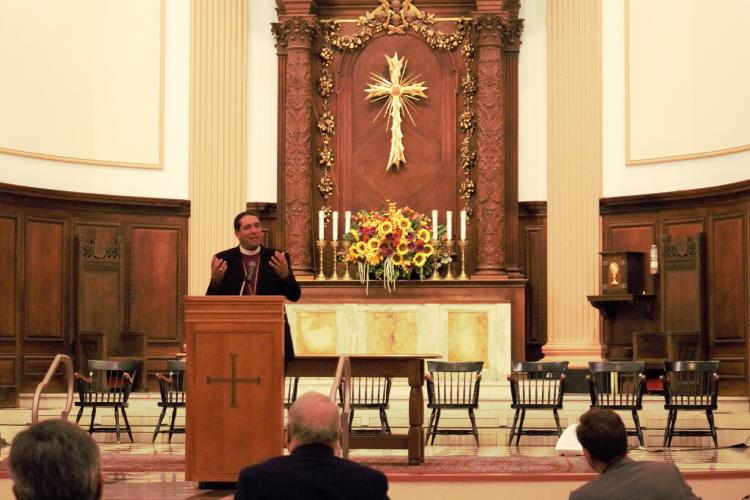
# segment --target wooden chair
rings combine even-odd
[[[362,434],[391,434],[391,430],[388,422],[386,411],[389,407],[389,401],[392,382],[390,377],[352,377],[351,382],[352,391],[350,407],[349,424],[349,433]],[[378,410],[381,425],[379,429],[353,429],[352,427],[355,410]],[[343,384],[339,384],[339,405],[343,406]]]
[[[296,401],[297,397],[298,385],[299,381],[299,377],[290,377],[286,376],[285,379],[285,389],[284,408],[288,410],[291,405]]]
[[[628,435],[637,436],[641,447],[645,445],[637,411],[642,409],[642,399],[645,389],[646,380],[645,371],[645,362],[641,361],[619,362],[601,361],[603,362],[589,362],[590,374],[586,377],[588,381],[591,400],[591,407],[600,407],[615,410],[630,410],[632,415],[635,426],[635,431],[628,431]]]
[[[428,373],[426,377],[428,398],[428,408],[432,409],[427,432],[427,438],[433,444],[437,434],[473,435],[479,447],[479,438],[474,411],[478,406],[479,393],[483,361],[469,362],[449,362],[427,361]],[[471,430],[465,429],[438,429],[441,413],[443,409],[455,410],[462,409],[467,410],[471,424]]]
[[[715,447],[719,446],[712,411],[717,409],[717,404],[719,384],[719,360],[712,361],[668,361],[664,362],[665,375],[661,377],[664,385],[665,409],[669,411],[664,437],[663,446],[671,446],[673,436],[711,436]],[[684,429],[674,430],[679,410],[690,411],[704,411],[708,420],[709,430]]]
[[[162,409],[152,437],[152,442],[154,442],[160,432],[169,434],[168,440],[170,444],[174,433],[185,433],[185,427],[175,427],[176,414],[178,408],[185,408],[186,403],[185,378],[186,362],[183,360],[167,360],[167,367],[168,375],[164,375],[157,373],[156,377],[159,384],[160,396],[160,400],[157,405]],[[167,410],[172,409],[170,424],[168,430],[162,431],[160,429]]]
[[[516,410],[508,441],[509,446],[515,436],[517,446],[522,435],[562,435],[558,412],[563,406],[564,388],[568,362],[564,362],[517,362],[512,367],[512,372],[508,377],[510,384],[512,403],[511,407]],[[523,430],[525,415],[527,410],[552,410],[556,425],[556,430],[544,429],[537,429]],[[515,429],[520,415],[520,423],[517,430]]]
[[[85,408],[90,407],[92,411],[89,429],[89,434],[96,432],[115,432],[119,444],[120,436],[119,414],[122,413],[123,418],[129,438],[133,442],[132,432],[125,410],[128,406],[128,400],[136,375],[142,364],[140,361],[119,361],[89,360],[87,364],[88,370],[88,377],[75,372],[74,377],[79,399],[75,404],[79,409],[76,419],[77,424],[80,420]],[[96,409],[101,407],[114,409],[115,427],[95,426]]]

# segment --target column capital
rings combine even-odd
[[[305,16],[290,16],[282,19],[277,23],[272,23],[272,31],[276,41],[277,49],[289,49],[293,48],[304,49],[310,49],[314,41],[317,37],[320,31],[319,25],[315,17]]]

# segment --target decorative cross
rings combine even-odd
[[[386,130],[390,123],[391,137],[391,148],[386,170],[395,165],[398,171],[401,163],[406,163],[404,152],[403,137],[401,129],[402,116],[404,112],[408,115],[413,125],[417,126],[408,108],[421,98],[428,99],[424,92],[427,88],[423,83],[414,81],[422,75],[404,77],[407,64],[403,56],[400,60],[395,52],[393,58],[385,56],[389,66],[390,80],[372,72],[371,82],[365,91],[367,94],[366,99],[372,101],[386,99],[386,102],[376,116],[375,121],[385,110],[386,118]]]
[[[236,387],[238,383],[253,383],[260,384],[260,377],[250,378],[236,378],[236,363],[238,355],[237,353],[230,353],[231,363],[231,378],[215,377],[208,376],[205,382],[209,385],[213,383],[231,383],[231,399],[230,408],[236,408]]]

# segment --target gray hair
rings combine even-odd
[[[289,431],[291,438],[296,438],[301,444],[316,443],[332,445],[338,442],[340,435],[340,414],[337,407],[331,400],[319,393],[309,392],[301,396],[289,409]]]
[[[9,468],[18,500],[56,499],[61,500],[97,500],[101,495],[101,471],[99,450],[96,444],[87,433],[74,424],[58,419],[41,422],[18,434],[13,441],[9,456]]]

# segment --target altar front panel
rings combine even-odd
[[[483,378],[504,380],[509,372],[511,361],[511,303],[456,303],[444,304],[430,303],[418,304],[370,303],[366,304],[348,303],[299,303],[286,305],[296,353],[301,355],[360,354],[439,354],[444,361],[485,361]]]

